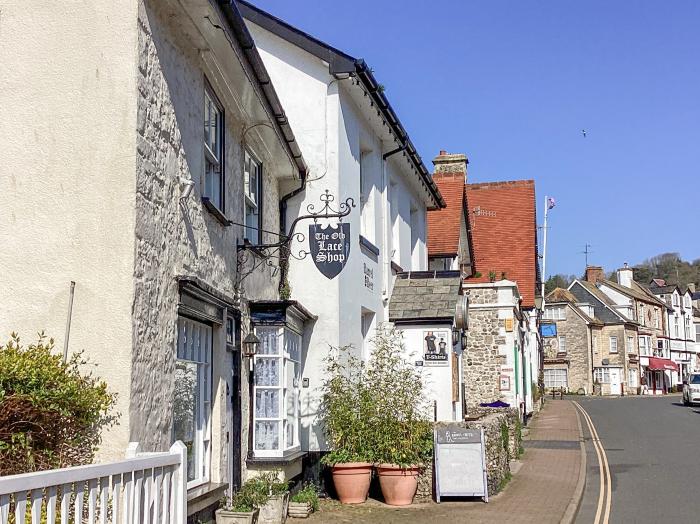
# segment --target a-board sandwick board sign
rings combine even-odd
[[[484,502],[488,502],[488,491],[484,436],[483,429],[467,429],[454,424],[450,424],[443,427],[436,428],[434,432],[434,454],[436,499],[439,504],[442,497],[482,497]]]

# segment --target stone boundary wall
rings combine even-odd
[[[442,427],[452,423],[468,429],[484,429],[486,448],[487,479],[489,496],[493,496],[499,492],[510,473],[510,461],[519,456],[522,442],[521,427],[518,411],[512,408],[479,408],[480,419],[460,422],[437,422],[435,427]],[[434,463],[427,464],[419,479],[415,502],[425,502],[433,499],[434,491],[433,473]],[[503,444],[502,428],[504,424],[508,429],[508,444],[505,448]]]

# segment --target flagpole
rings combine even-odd
[[[542,311],[544,311],[545,302],[546,260],[547,234],[547,222],[549,203],[549,197],[545,195],[544,204],[544,211],[543,234],[543,243],[542,264],[541,287]]]

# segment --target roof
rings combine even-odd
[[[389,305],[389,321],[394,322],[421,320],[453,319],[455,313],[455,309],[461,286],[461,278],[458,271],[446,271],[444,272],[424,272],[402,273],[398,274],[394,284]]]
[[[632,322],[614,308],[615,304],[601,291],[592,283],[582,280],[575,280],[569,287],[568,291],[575,296],[578,302],[590,302],[593,306],[596,319],[608,325]],[[589,301],[592,297],[593,302]]]
[[[363,59],[354,57],[320,40],[255,6],[243,0],[234,1],[244,18],[302,49],[329,64],[329,74],[336,76],[356,76],[364,90],[390,127],[398,145],[397,149],[405,152],[413,167],[418,173],[421,180],[436,203],[435,208],[445,207],[445,203],[431,176],[406,131],[384,93],[383,85],[377,81],[371,69]]]
[[[605,324],[600,320],[587,314],[576,305],[580,303],[579,299],[572,293],[569,290],[561,288],[556,288],[546,296],[545,308],[549,305],[560,303],[567,303],[571,305],[575,313],[582,317],[585,322],[593,324],[602,325]]]
[[[494,272],[498,280],[504,278],[516,282],[521,295],[523,307],[534,307],[538,272],[535,197],[535,185],[533,180],[519,180],[513,181],[467,184],[466,191],[473,251],[472,256],[473,270],[478,277],[468,278],[469,283],[489,282],[489,273]]]
[[[659,285],[653,281],[650,285],[646,285],[639,283],[641,286],[650,292],[655,295],[670,294],[674,292],[674,291],[679,288],[675,285]]]
[[[286,115],[265,67],[243,18],[234,0],[220,0],[219,3],[223,11],[225,18],[242,50],[248,63],[252,69],[256,82],[259,86],[268,110],[272,118],[275,130],[297,168],[301,179],[305,181],[308,171],[308,167],[304,159]]]
[[[460,238],[462,221],[466,208],[465,173],[455,173],[443,175],[434,175],[433,179],[441,193],[446,203],[446,207],[441,209],[429,211],[427,215],[428,223],[428,256],[449,255],[457,256],[459,252]]]
[[[627,287],[609,280],[603,280],[599,283],[606,285],[627,296],[642,301],[655,303],[659,305],[667,306],[664,302],[656,297],[649,291],[645,290],[640,284],[635,281],[632,281],[632,287]]]

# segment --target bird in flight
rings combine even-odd
[[[584,129],[582,129],[581,132],[584,138],[587,136],[586,130]]]

